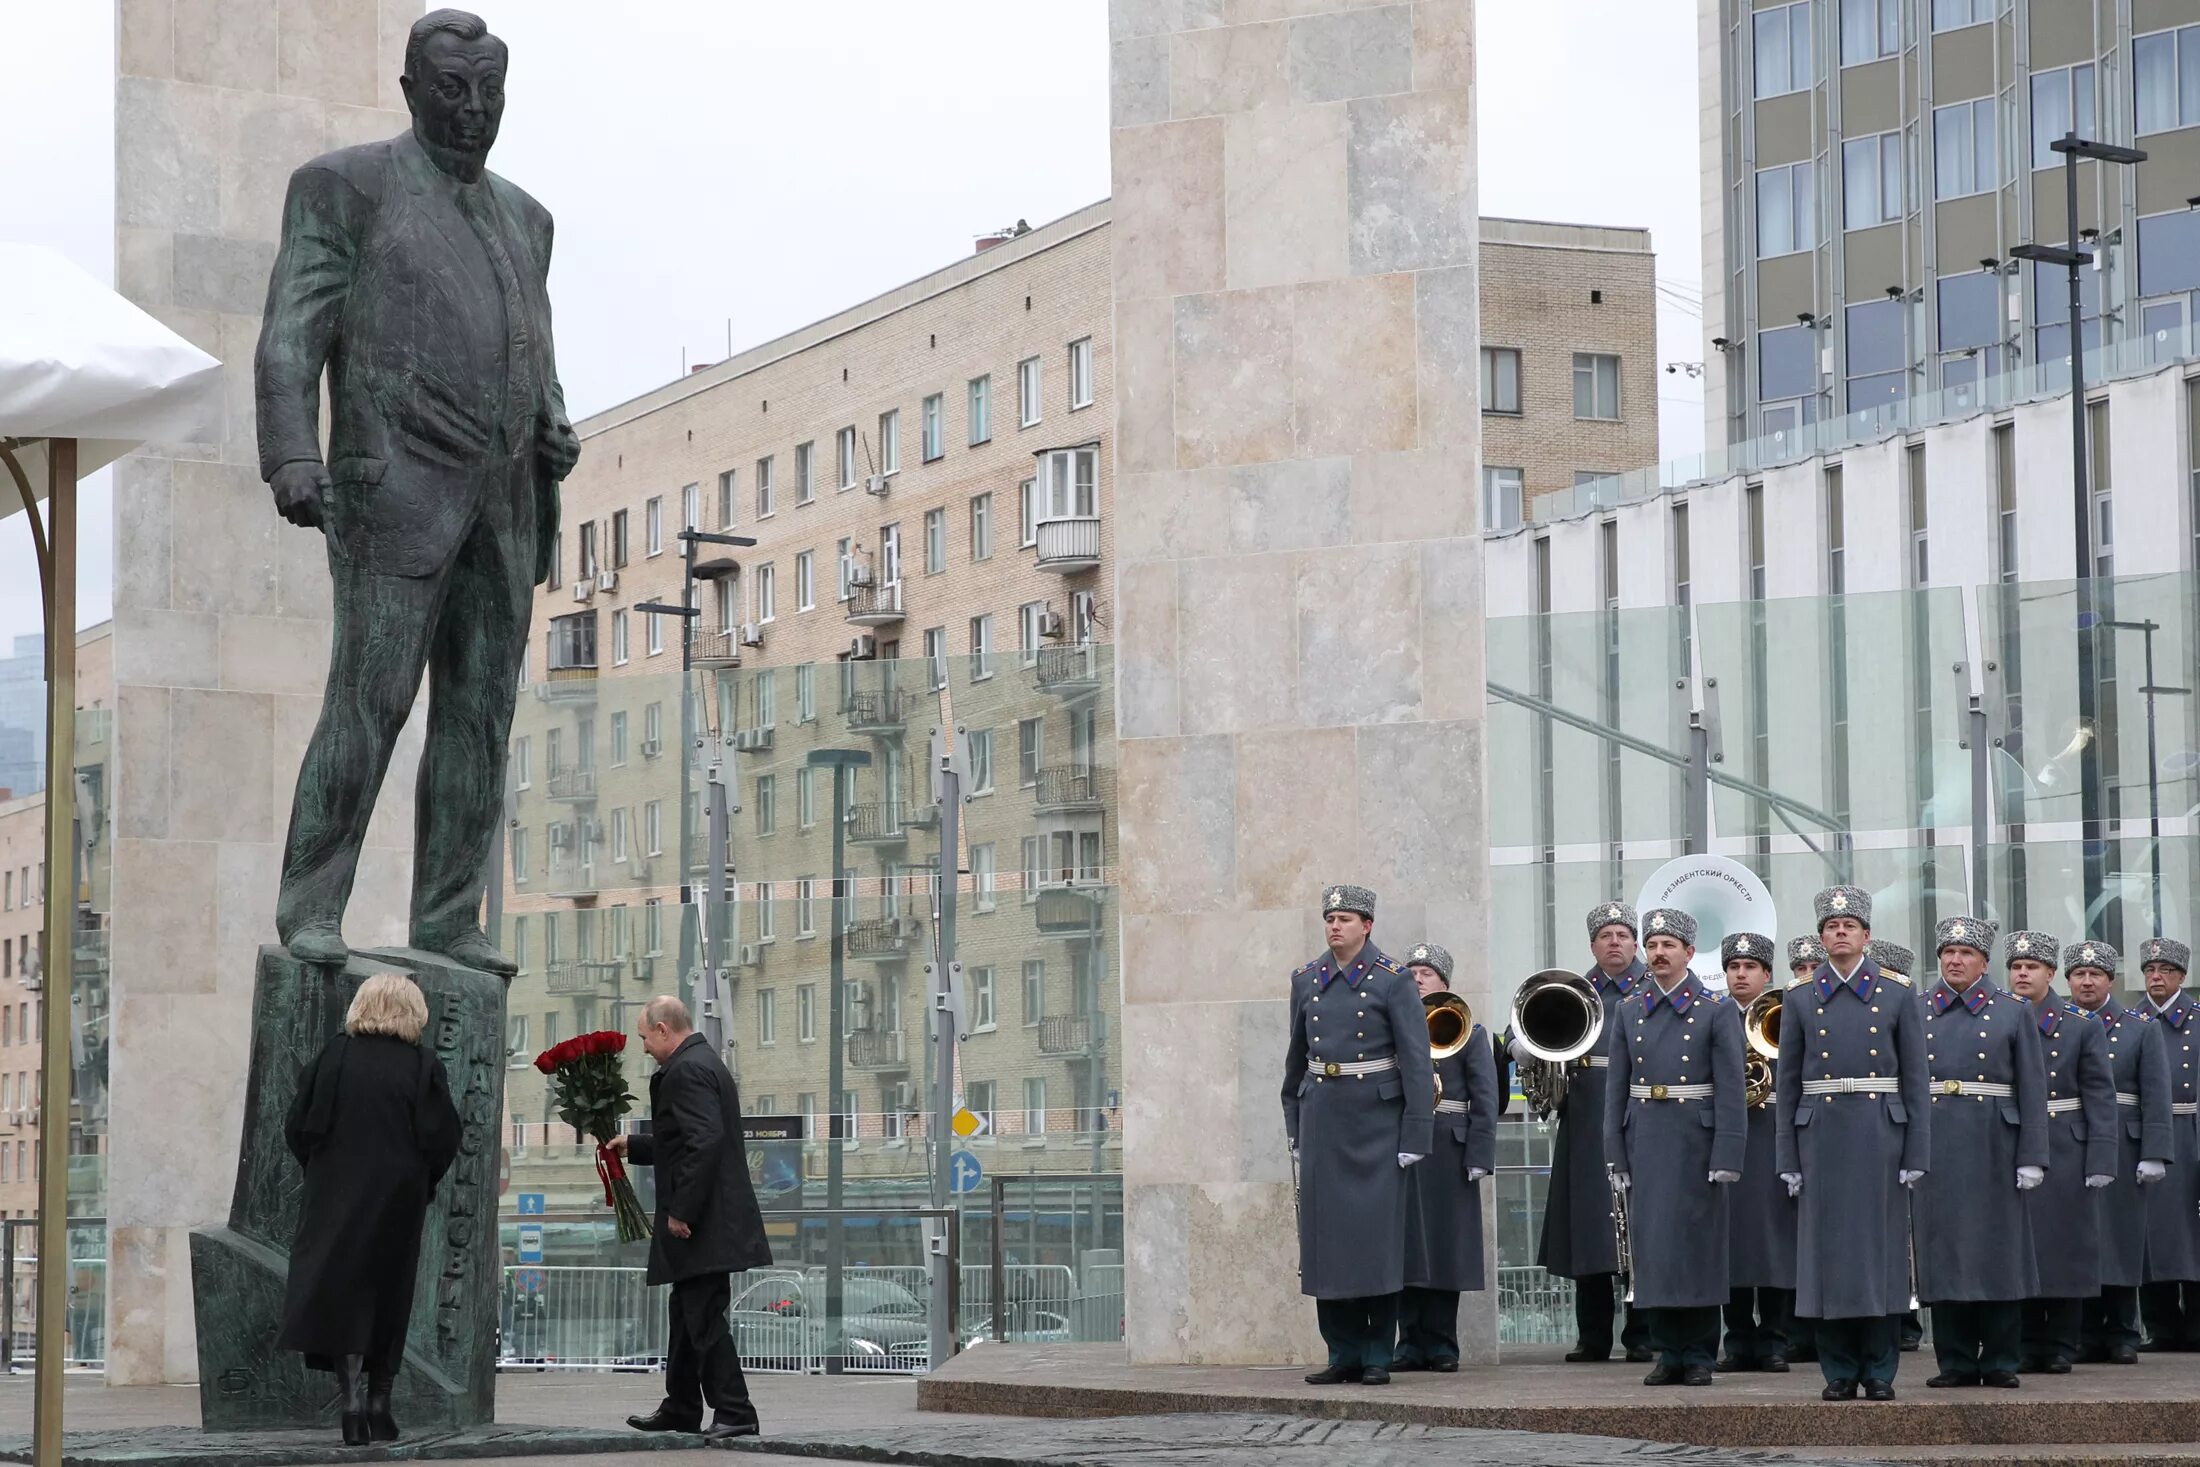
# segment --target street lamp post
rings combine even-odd
[[[2010,250],[2011,258],[2066,268],[2068,281],[2068,342],[2073,430],[2073,505],[2076,561],[2077,663],[2080,727],[2092,735],[2088,748],[2080,753],[2081,799],[2081,845],[2085,910],[2094,910],[2105,889],[2106,848],[2101,810],[2100,747],[2093,639],[2097,621],[2092,544],[2092,509],[2088,487],[2087,412],[2084,378],[2080,267],[2093,261],[2095,251],[2080,247],[2077,166],[2082,159],[2129,166],[2147,160],[2143,150],[2083,139],[2073,130],[2049,146],[2064,157],[2067,233],[2064,247],[2025,243]]]
[[[832,889],[834,893],[829,951],[829,1025],[827,1161],[828,1256],[826,1264],[826,1373],[841,1374],[845,1346],[843,1297],[844,1233],[840,1211],[843,1200],[844,1144],[849,1138],[842,1134],[846,1005],[844,988],[845,945],[852,895],[844,870],[848,787],[852,770],[872,764],[868,751],[848,749],[816,749],[807,754],[807,766],[831,768],[833,785]]]
[[[2153,650],[2154,634],[2162,628],[2152,618],[2139,621],[2113,620],[2107,623],[2113,630],[2141,632],[2144,643],[2144,681],[2140,691],[2146,700],[2151,899],[2153,936],[2160,937],[2163,932],[2162,901],[2162,871],[2156,700],[2158,696],[2190,696],[2191,688],[2156,685]]]

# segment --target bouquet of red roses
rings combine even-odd
[[[633,1108],[636,1098],[627,1089],[621,1061],[627,1035],[618,1031],[595,1031],[565,1040],[535,1057],[535,1067],[552,1080],[555,1105],[563,1121],[598,1142],[596,1167],[605,1189],[605,1202],[615,1210],[619,1241],[628,1242],[649,1238],[650,1226],[621,1159],[606,1148],[618,1131],[620,1120]]]

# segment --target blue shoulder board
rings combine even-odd
[[[2124,1017],[2137,1019],[2143,1022],[2153,1022],[2156,1016],[2152,1012],[2135,1008],[2128,1008],[2124,1011]]]
[[[1379,954],[1374,965],[1385,971],[1394,974],[1402,974],[1403,970],[1386,954]]]

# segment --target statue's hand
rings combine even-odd
[[[323,464],[316,460],[296,460],[279,467],[270,483],[278,512],[287,520],[300,527],[317,528],[323,523],[324,497],[331,485],[329,473]]]
[[[544,418],[540,435],[540,450],[544,465],[552,479],[562,481],[569,477],[580,455],[581,447],[577,434],[569,422],[562,419]]]

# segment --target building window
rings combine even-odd
[[[925,462],[935,461],[944,455],[944,398],[942,394],[934,394],[924,398],[921,405],[921,450]]]
[[[1748,594],[1750,599],[1762,601],[1767,595],[1765,530],[1763,508],[1763,487],[1761,483],[1750,483],[1745,486],[1746,545],[1748,565]],[[1608,522],[1606,528],[1617,529]]]
[[[1068,347],[1069,405],[1072,411],[1092,405],[1094,399],[1093,366],[1093,343],[1090,337],[1071,342]]]
[[[759,990],[757,996],[757,1040],[760,1045],[772,1045],[776,1043],[776,991],[768,988]]]
[[[1521,372],[1521,354],[1518,349],[1483,347],[1480,353],[1480,365],[1483,408],[1484,412],[1517,415],[1521,412],[1520,380]]]
[[[1760,170],[1756,172],[1758,244],[1759,258],[1771,258],[1814,248],[1818,239],[1813,163],[1805,161],[1790,165]]]
[[[899,471],[899,460],[898,409],[891,409],[879,415],[878,424],[880,447],[880,460],[878,472],[882,476],[889,476]]]
[[[769,882],[759,882],[756,889],[757,935],[758,943],[770,943],[776,940],[776,905],[774,884]]]
[[[515,827],[510,830],[511,862],[515,886],[528,883],[530,867],[529,863],[528,832],[524,827]]]
[[[1043,752],[1043,719],[1038,717],[1021,719],[1018,724],[1019,788],[1030,788],[1037,785]]]
[[[814,442],[804,442],[796,446],[794,459],[796,480],[795,487],[797,505],[809,504],[814,500]]]
[[[647,854],[654,856],[662,854],[662,838],[663,826],[661,801],[649,801],[644,804],[644,840]]]
[[[591,611],[553,618],[550,623],[548,637],[548,667],[552,671],[594,670],[597,666],[596,615]]]
[[[1044,1077],[1026,1076],[1023,1083],[1024,1099],[1023,1129],[1026,1136],[1043,1137],[1047,1126],[1047,1114],[1046,1083]]]
[[[923,652],[927,666],[928,686],[935,691],[944,689],[947,682],[946,649],[944,627],[927,628],[923,634]]]
[[[839,490],[853,489],[858,474],[856,429],[851,425],[839,429],[836,435],[836,462]]]
[[[615,512],[612,518],[612,565],[614,569],[626,567],[629,557],[628,512],[623,509]]]
[[[622,766],[629,762],[629,720],[626,710],[612,712],[610,722],[612,749],[611,762],[614,767]]]
[[[979,966],[969,970],[969,988],[972,1004],[972,1032],[985,1032],[997,1029],[997,1015],[995,981],[995,969],[991,966]]]
[[[775,513],[774,458],[768,455],[755,462],[755,487],[756,517],[760,519],[767,518]]]
[[[2032,167],[2036,170],[2062,166],[2062,158],[2052,150],[2052,143],[2075,130],[2081,138],[2092,139],[2097,136],[2095,85],[2095,67],[2089,63],[2033,73],[2031,80],[2032,138]]]
[[[2013,424],[1997,424],[1993,430],[1993,443],[1997,501],[1996,580],[2003,585],[2015,584],[2019,568],[2019,544],[2014,459]]]
[[[980,795],[993,792],[994,786],[993,755],[993,732],[989,729],[970,730],[967,735],[969,762],[968,776],[970,795]]]
[[[1928,505],[1928,486],[1924,445],[1914,445],[1906,449],[1908,529],[1910,545],[1910,583],[1913,589],[1929,586]]]
[[[1524,470],[1514,467],[1495,467],[1485,466],[1483,470],[1483,512],[1482,525],[1485,530],[1507,530],[1518,528],[1523,522]]]
[[[967,385],[967,442],[971,447],[982,444],[990,440],[990,375],[970,379]]]
[[[2183,308],[2187,297],[2200,290],[2200,210],[2188,207],[2169,213],[2144,216],[2137,221],[2139,294],[2149,300],[2147,334],[2190,321]],[[2156,314],[2157,303],[2180,307],[2173,316]],[[2200,46],[2195,47],[2195,65],[2200,67]]]
[[[1038,499],[1035,479],[1026,479],[1019,485],[1020,545],[1023,549],[1035,546],[1037,541]]]
[[[796,586],[799,611],[807,611],[815,609],[814,562],[814,552],[806,550],[798,553],[795,559]]]
[[[795,911],[797,937],[807,938],[816,936],[815,917],[815,881],[811,878],[801,878],[796,881]]]
[[[798,723],[814,721],[816,717],[816,668],[814,663],[801,663],[795,667],[795,691]]]
[[[1935,172],[1935,199],[1944,200],[1990,191],[1998,187],[1995,98],[1985,97],[1933,109]]]
[[[984,561],[992,556],[992,493],[974,495],[969,502],[969,553],[972,561]]]
[[[662,497],[652,497],[645,502],[645,532],[646,554],[652,558],[663,553],[664,546]],[[731,478],[730,472],[721,476],[722,483]]]
[[[1044,604],[1039,602],[1024,603],[1019,609],[1019,650],[1023,666],[1029,667],[1036,664],[1043,639],[1042,624]]]
[[[1843,143],[1843,196],[1845,228],[1855,230],[1895,222],[1902,218],[1904,206],[1901,163],[1903,139],[1897,131],[1848,140]]]
[[[798,824],[801,829],[811,829],[816,823],[816,771],[807,765],[796,770],[797,786]]]
[[[1022,876],[1024,900],[1027,905],[1036,902],[1040,890],[1048,883],[1049,876],[1046,859],[1044,838],[1037,836],[1027,836],[1022,838]]]
[[[662,702],[651,702],[644,707],[643,735],[646,746],[645,754],[661,749],[662,745]]]
[[[1908,355],[1906,337],[1910,308],[1904,300],[1883,299],[1845,308],[1848,365],[1851,374],[1847,382],[1849,411],[1856,412],[1889,405],[1908,396]]]
[[[683,530],[693,530],[700,526],[700,492],[698,484],[690,484],[683,487],[682,496]]]
[[[2067,364],[2070,353],[2068,318],[2068,273],[2063,267],[2035,264],[2033,278],[2035,318],[2043,323],[2036,328],[2035,362],[2042,364],[2055,363]],[[2083,269],[2079,270],[2081,349],[2091,352],[2100,346],[2101,272]],[[2146,278],[2142,232],[2142,280]]]
[[[923,520],[925,572],[929,575],[944,573],[947,544],[944,507],[926,510]]]
[[[755,777],[755,808],[756,832],[760,837],[774,834],[776,827],[776,775],[765,774]]]
[[[1045,489],[1039,516],[1045,520],[1095,517],[1097,513],[1097,445],[1049,452],[1042,461]]]
[[[628,811],[622,807],[615,807],[612,811],[611,833],[612,859],[615,864],[623,864],[628,860],[630,852],[629,846]]]
[[[719,629],[725,633],[733,633],[737,620],[736,610],[738,579],[729,576],[720,578],[712,583],[712,594],[717,608]]]
[[[776,620],[776,564],[767,563],[756,568],[753,578],[756,618],[759,623],[768,623]]]
[[[721,529],[732,527],[736,522],[737,471],[729,469],[718,474],[718,501],[720,512],[719,521]]]
[[[1805,90],[1813,83],[1811,5],[1806,1],[1754,13],[1755,96],[1760,99]]]
[[[1994,0],[1932,0],[1932,28],[1936,33],[1991,21],[1994,13]]]
[[[646,626],[646,655],[651,656],[661,655],[664,650],[663,627],[663,620],[660,616],[650,615],[645,618]]]
[[[970,618],[969,627],[972,682],[992,677],[993,633],[993,618],[990,613]]]
[[[615,610],[611,617],[614,665],[625,665],[629,660],[629,624],[628,613],[624,610]]]
[[[1902,48],[1902,0],[1841,0],[1841,61],[1844,66],[1862,64],[1898,54]]]
[[[899,523],[881,527],[879,533],[879,578],[882,585],[897,585],[901,579],[901,566],[899,550]]]
[[[852,596],[852,575],[855,565],[852,538],[842,536],[836,543],[837,583],[837,598],[844,602]]]
[[[997,1082],[990,1080],[968,1082],[965,1088],[965,1106],[983,1119],[989,1132],[993,1129],[996,1111]]]
[[[1576,353],[1573,358],[1574,403],[1576,419],[1617,420],[1620,416],[1620,358],[1615,355]]]
[[[817,1036],[817,1021],[815,984],[797,985],[798,1042],[813,1043]]]
[[[531,788],[531,736],[522,735],[512,741],[512,759],[516,789],[525,790]]]
[[[776,724],[776,672],[771,669],[762,669],[756,674],[753,685],[752,702],[752,718],[749,726],[753,728],[769,728]],[[720,683],[721,689],[727,685],[722,677]]]
[[[1827,558],[1827,591],[1829,595],[1845,595],[1845,503],[1842,471],[1838,465],[1826,467],[1824,474]]]
[[[576,578],[584,582],[594,579],[598,569],[596,542],[596,522],[584,521],[580,526],[579,552]]]
[[[1026,1027],[1036,1026],[1045,1015],[1045,963],[1043,959],[1022,961],[1023,1022]]]
[[[2103,400],[2087,404],[2087,453],[2090,464],[2090,492],[2093,508],[2093,576],[2105,580],[2114,576],[2114,551],[2110,438],[2110,402]]]
[[[2138,36],[2134,41],[2134,79],[2137,133],[2143,134],[2200,125],[2200,24]]]
[[[1019,362],[1017,369],[1020,419],[1020,426],[1029,427],[1041,422],[1041,365],[1039,357],[1031,357]]]

